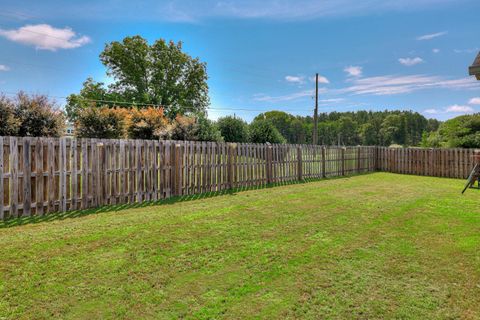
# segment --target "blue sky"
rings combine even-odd
[[[212,119],[234,113],[249,121],[260,112],[275,109],[301,115],[311,114],[313,109],[314,74],[320,73],[320,112],[361,110],[408,109],[443,120],[463,114],[480,111],[480,82],[468,76],[467,69],[480,49],[478,16],[480,0],[339,0],[189,1],[54,1],[50,0],[36,1],[2,0],[0,7],[0,91],[12,94],[19,90],[50,95],[63,105],[63,97],[79,91],[84,80],[90,76],[99,81],[110,81],[97,57],[106,43],[137,33],[152,42],[159,38],[184,42],[184,51],[207,62],[211,101],[209,115]]]

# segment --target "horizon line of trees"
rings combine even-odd
[[[142,37],[138,35],[107,43],[99,56],[100,62],[105,66],[106,72],[114,81],[108,85],[88,77],[79,92],[68,96],[64,112],[44,95],[28,95],[22,92],[12,99],[0,95],[0,134],[23,136],[58,136],[63,135],[66,117],[76,125],[76,137],[103,138],[166,139],[238,142],[312,144],[313,118],[309,116],[296,116],[280,111],[270,111],[257,115],[250,124],[239,118],[229,116],[213,121],[207,118],[207,109],[210,103],[206,63],[183,52],[182,43],[160,39],[150,44]],[[318,123],[318,143],[326,145],[381,145],[452,147],[480,147],[480,120],[478,115],[459,117],[442,123],[434,119],[427,119],[421,114],[411,111],[365,111],[320,113]]]
[[[92,104],[89,108],[81,108],[73,120],[75,124],[77,137],[102,138],[161,139],[234,142],[312,144],[313,118],[309,116],[296,116],[280,111],[271,111],[258,114],[250,124],[238,117],[232,116],[221,117],[216,121],[209,120],[205,114],[177,114],[175,118],[168,117],[163,108],[153,107],[123,107]],[[379,111],[333,112],[319,114],[318,139],[320,145],[373,145],[388,146],[392,145],[449,148],[455,147],[472,148],[480,148],[480,113],[460,116],[443,122],[433,119],[427,119],[418,113],[411,111]],[[57,104],[44,95],[29,95],[20,91],[15,98],[9,98],[0,93],[0,136],[58,137],[65,134],[65,124],[67,117]]]
[[[205,113],[195,114],[178,114],[173,118],[165,113],[165,109],[156,107],[125,107],[106,105],[99,106],[95,103],[77,110],[75,116],[68,117],[57,105],[46,96],[38,95],[30,95],[21,92],[13,99],[0,94],[0,135],[35,136],[50,136],[57,137],[64,134],[65,122],[67,118],[74,122],[76,137],[99,138],[164,139],[238,142],[308,144],[312,143],[313,119],[309,116],[296,116],[280,111],[271,111],[258,114],[250,124],[240,118],[233,116],[220,117],[216,122],[208,119]],[[441,123],[433,119],[427,119],[418,113],[410,111],[358,111],[323,113],[319,115],[318,138],[319,144],[330,145],[389,145],[394,144],[411,146],[426,145],[440,145],[437,132]]]

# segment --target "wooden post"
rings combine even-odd
[[[31,142],[29,137],[25,137],[23,140],[23,212],[22,216],[31,216]]]
[[[322,177],[325,178],[326,178],[327,174],[326,176],[326,147],[324,146],[322,146]]]
[[[177,196],[181,196],[183,191],[182,189],[183,179],[182,175],[183,167],[183,160],[182,145],[180,144],[175,144],[175,152],[171,153],[175,155],[175,160],[173,163],[174,167],[175,181],[175,186],[174,188],[176,197]]]
[[[38,215],[43,215],[43,207],[44,203],[43,198],[44,193],[43,186],[44,182],[43,177],[43,149],[42,138],[36,138],[35,143],[35,164],[36,176],[35,181],[36,201],[36,205],[35,203],[36,208],[35,213]]]
[[[10,180],[9,186],[10,192],[9,191],[10,197],[10,217],[14,217],[14,218],[18,217],[18,144],[17,146],[18,141],[16,137],[10,137],[10,156],[9,160]]]
[[[343,177],[345,174],[345,152],[346,148],[344,147],[342,147],[341,150],[341,171]]]
[[[266,170],[267,180],[267,184],[271,184],[273,181],[273,176],[272,178],[273,173],[272,166],[273,150],[271,145],[269,144],[267,144],[266,149]]]
[[[230,143],[228,145],[227,168],[228,187],[231,188],[229,189],[234,188],[234,155],[236,147],[236,144]]]
[[[54,182],[55,180],[54,173],[55,165],[54,161],[55,157],[54,153],[55,147],[53,138],[48,138],[47,160],[48,180],[47,182],[48,196],[45,200],[48,200],[47,212],[51,212],[55,211],[55,205],[54,201],[56,200],[55,186]]]
[[[303,171],[302,154],[302,150],[301,146],[297,146],[297,158],[298,170],[297,168],[298,178],[297,176],[298,181],[302,181],[303,179]]]
[[[77,173],[78,175],[77,166],[78,168],[77,161],[77,140],[75,139],[71,139],[70,151],[71,159],[72,159],[71,164],[71,180],[70,178],[71,186],[71,197],[70,210],[76,210],[77,208],[77,198],[78,190],[77,177],[78,179]]]
[[[88,149],[87,140],[85,139],[81,139],[81,148],[82,152],[81,157],[82,175],[81,180],[81,189],[82,205],[82,209],[86,209],[88,206],[88,193],[89,195],[88,188]]]
[[[357,147],[357,173],[360,173],[361,169],[362,169],[361,164],[361,155],[362,147],[358,146],[360,147]]]
[[[65,138],[60,138],[59,143],[59,152],[58,157],[59,155],[59,180],[60,198],[59,211],[64,212],[66,211],[66,189],[67,191],[66,182],[66,173],[67,169],[66,164],[66,142]]]
[[[136,194],[137,202],[139,203],[143,201],[143,196],[142,192],[143,188],[143,171],[141,157],[142,159],[141,148],[142,144],[140,140],[135,140],[135,144],[136,156],[135,158],[136,162]]]

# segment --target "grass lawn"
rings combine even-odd
[[[294,318],[317,319],[480,319],[480,191],[472,190],[459,194],[465,181],[380,173],[361,176],[247,191],[210,198],[87,215],[81,217],[30,224],[0,229],[0,319],[40,319],[51,318],[74,319],[167,319],[186,318],[197,319]]]

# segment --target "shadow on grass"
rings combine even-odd
[[[347,178],[369,174],[374,172],[365,172],[367,173],[362,173],[345,176],[339,176],[323,178],[306,178],[301,181],[296,180],[292,181],[287,181],[257,186],[244,186],[226,190],[202,193],[198,194],[181,196],[174,196],[170,198],[156,201],[145,201],[140,203],[136,203],[112,205],[107,205],[95,208],[63,212],[49,213],[42,216],[38,216],[11,218],[1,221],[0,222],[0,229],[45,222],[70,219],[107,212],[114,212],[129,209],[161,205],[166,205],[181,202],[191,201],[225,195],[234,195],[239,192],[251,190],[255,190],[271,188],[281,186],[285,186],[297,184],[302,184],[319,181],[335,180]]]

